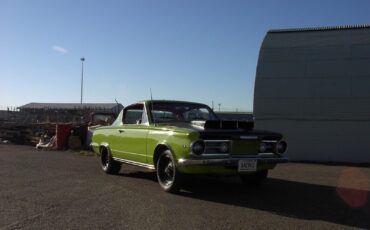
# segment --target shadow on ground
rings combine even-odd
[[[189,177],[179,195],[196,199],[254,209],[271,212],[279,215],[306,220],[313,220],[329,222],[337,224],[369,229],[370,227],[370,203],[369,199],[361,208],[352,208],[338,196],[337,192],[335,187],[326,186],[269,178],[265,184],[258,188],[250,188],[243,186],[237,178],[231,177],[224,177],[220,178],[203,176],[201,177]],[[153,181],[157,181],[155,173],[139,172],[127,172],[119,175],[123,176]],[[349,193],[358,194],[358,190],[348,190]],[[361,192],[367,194],[368,191]]]
[[[218,180],[215,178],[198,178],[196,177],[187,182],[185,189],[180,195],[203,200],[231,205],[261,210],[275,213],[279,215],[308,220],[314,220],[330,222],[337,224],[370,229],[370,203],[369,199],[361,208],[352,208],[339,197],[335,187],[326,186],[276,179],[268,179],[266,183],[259,188],[249,188],[244,186],[236,180],[230,180],[224,179]],[[367,194],[369,191],[347,190],[351,194],[358,194],[358,192]]]

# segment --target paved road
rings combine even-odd
[[[259,189],[244,188],[236,178],[194,178],[179,195],[167,194],[160,189],[153,173],[144,172],[132,167],[125,167],[118,176],[106,175],[101,171],[96,157],[86,156],[71,152],[53,151],[36,151],[30,147],[22,146],[0,145],[0,229],[145,229],[275,229],[370,228],[370,203],[368,199],[370,168],[360,168],[289,163],[281,165],[271,172],[269,181]],[[348,189],[337,189],[337,184]]]

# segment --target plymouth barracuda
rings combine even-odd
[[[156,100],[149,100],[130,105],[123,109],[112,125],[98,128],[94,132],[91,145],[94,151],[100,156],[101,166],[104,171],[109,174],[115,174],[119,173],[122,163],[143,167],[156,171],[159,184],[166,192],[176,192],[180,190],[185,176],[191,174],[239,175],[243,183],[250,185],[261,184],[266,178],[269,170],[274,168],[278,162],[284,162],[288,160],[284,155],[287,145],[281,134],[273,132],[253,130],[253,122],[243,121],[233,121],[219,120],[211,108],[204,104],[188,102]]]

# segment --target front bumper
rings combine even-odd
[[[272,164],[288,162],[289,159],[286,157],[230,157],[226,158],[210,158],[188,159],[184,159],[182,158],[178,160],[177,164],[180,166],[199,166],[203,165],[206,166],[237,166],[239,161],[242,160],[257,160],[258,164],[258,165],[265,164]]]

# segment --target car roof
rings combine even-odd
[[[206,104],[194,102],[185,101],[171,100],[144,100],[142,101],[137,102],[140,103],[147,103],[151,102],[158,103],[158,102],[163,103],[184,103],[191,104],[204,105]]]

